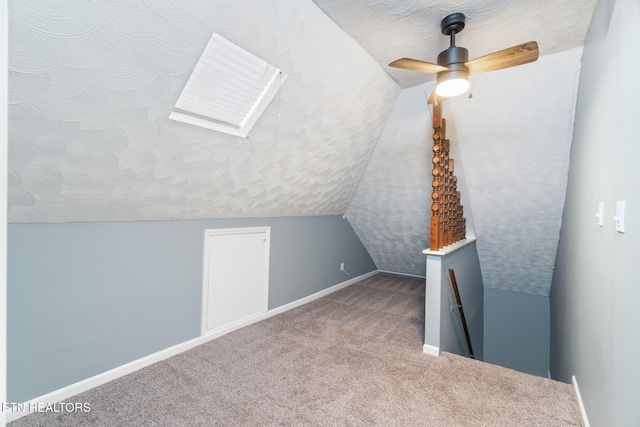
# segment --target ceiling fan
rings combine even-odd
[[[437,85],[429,100],[430,104],[437,103],[437,100],[456,96],[468,92],[470,85],[468,76],[508,68],[536,61],[539,55],[537,42],[531,41],[486,55],[469,61],[467,48],[455,46],[455,35],[465,28],[465,15],[461,13],[454,13],[445,17],[441,22],[441,30],[444,35],[450,36],[450,47],[443,51],[438,55],[436,64],[409,58],[404,58],[391,62],[389,66],[432,74],[437,74]]]

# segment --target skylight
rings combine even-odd
[[[286,78],[286,74],[274,66],[214,33],[208,43],[193,72],[169,117],[174,120],[243,137],[247,136],[259,117],[271,101]]]

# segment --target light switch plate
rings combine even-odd
[[[596,218],[599,226],[602,227],[604,226],[604,201],[603,203],[602,201],[598,203],[598,211],[595,215]]]
[[[613,218],[615,222],[616,226],[616,231],[623,233],[625,232],[625,225],[624,221],[625,213],[625,201],[616,201],[616,214]]]

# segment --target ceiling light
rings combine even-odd
[[[470,87],[469,76],[468,72],[463,70],[453,70],[451,71],[442,72],[438,74],[437,79],[436,94],[440,97],[446,98],[460,95],[468,91]]]

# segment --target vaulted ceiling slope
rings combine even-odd
[[[441,33],[440,22],[447,15],[456,12],[464,13],[467,19],[465,28],[456,38],[456,44],[467,48],[471,59],[529,41],[538,41],[541,56],[583,46],[597,0],[537,0],[533,1],[511,0],[314,0],[331,18],[385,68],[402,87],[409,87],[434,80],[434,76],[387,67],[390,62],[403,57],[408,57],[435,63],[437,54],[449,46],[449,38]]]
[[[445,101],[443,105],[459,188],[462,192],[468,236],[477,237],[477,246],[485,286],[548,296],[559,236],[567,179],[574,114],[582,48],[542,56],[537,62],[522,67],[476,76],[473,85],[475,94],[472,100],[462,97]],[[421,276],[425,275],[425,260],[422,250],[428,247],[431,186],[431,112],[425,102],[434,85],[429,83],[402,90],[347,213],[347,217],[378,267],[383,270]],[[541,95],[540,87],[547,88]]]
[[[435,84],[428,83],[402,90],[354,197],[347,211],[346,216],[376,264],[380,270],[419,276],[425,276],[425,256],[422,251],[429,246],[432,183],[432,110],[425,104]],[[447,137],[452,141],[450,154],[455,163],[455,173],[467,224],[467,237],[476,237],[464,166],[467,159],[463,159],[461,151],[463,143],[457,135],[457,124],[450,115],[447,119]]]
[[[467,212],[473,213],[485,286],[548,295],[562,211],[581,51],[596,0],[314,0],[188,0],[93,0],[9,1],[9,221],[16,222],[111,221],[346,214],[380,269],[424,275],[423,254],[428,233],[430,119],[424,92],[431,90],[434,76],[387,67],[388,62],[404,56],[433,62],[449,41],[440,33],[440,19],[452,12],[465,12],[468,24],[456,40],[475,57],[535,39],[543,56],[536,63],[472,77],[473,99],[448,100],[444,105],[459,138],[459,167],[464,167],[468,189]],[[167,118],[213,31],[284,70],[289,76],[246,140],[172,121]]]
[[[317,0],[340,25],[364,46],[377,46],[370,51],[382,65],[403,56],[433,61],[443,46],[426,45],[422,54],[405,53],[403,46],[393,47],[394,39],[368,35],[362,28],[363,22],[375,22],[370,31],[376,33],[373,27],[385,29],[394,22],[429,13],[441,13],[432,22],[431,32],[448,42],[439,32],[439,20],[449,12],[463,11],[470,16],[458,44],[470,48],[474,57],[529,40],[538,40],[542,56],[536,63],[471,77],[473,98],[460,97],[444,102],[444,114],[455,134],[451,142],[460,149],[456,161],[456,173],[464,170],[468,200],[464,203],[467,216],[471,214],[485,286],[542,295],[549,294],[562,217],[583,42],[593,13],[594,2],[471,2],[467,1],[325,2]],[[432,82],[412,87],[414,81],[433,80],[432,76],[412,78],[420,73],[398,70],[393,76],[404,85],[410,86],[402,91],[347,213],[348,218],[380,269],[416,275],[425,275],[423,249],[428,247],[428,223],[430,194],[431,120],[426,98],[433,88]],[[489,7],[496,8],[493,13],[498,17],[510,10],[513,16],[494,28],[482,22],[495,22]],[[422,42],[419,32],[400,36],[409,47]],[[478,42],[494,40],[476,56],[472,48]],[[495,33],[524,34],[522,38],[501,40]],[[474,24],[484,28],[485,34],[468,35]],[[530,17],[546,14],[553,16],[549,24]],[[565,16],[566,26],[557,30],[556,19]],[[446,4],[453,7],[448,10],[439,9]],[[430,5],[438,12],[423,9]],[[480,9],[484,15],[474,16]],[[541,9],[533,15],[532,8]]]
[[[344,214],[401,88],[365,51],[310,1],[244,0],[224,1],[194,0],[179,2],[164,0],[91,0],[29,1],[13,0],[9,2],[9,163],[9,221],[16,222],[107,221]],[[289,77],[247,139],[169,121],[169,114],[213,31],[282,69]]]
[[[485,286],[524,292],[539,295],[549,295],[559,238],[566,190],[575,111],[581,65],[582,47],[543,56],[537,62],[517,68],[475,76],[473,85],[478,88],[473,99],[460,98],[453,100],[445,107],[454,119],[464,159],[464,168],[477,239],[477,247]]]

